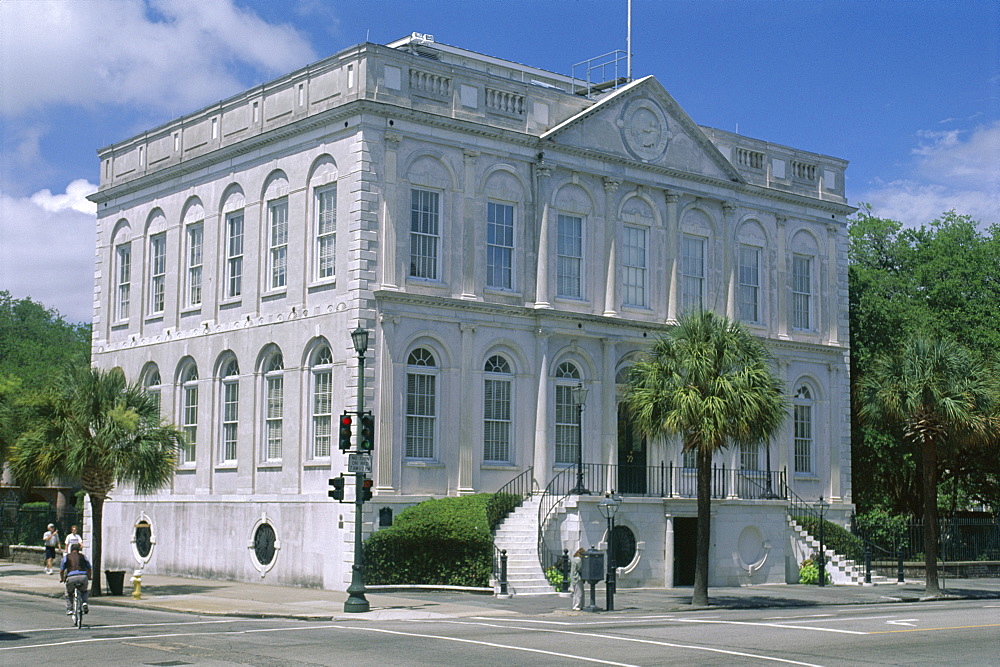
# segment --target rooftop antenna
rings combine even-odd
[[[631,44],[632,22],[632,0],[628,0],[627,4],[627,79],[630,83],[632,80],[632,48]]]

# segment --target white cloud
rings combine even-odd
[[[54,195],[46,189],[28,198],[16,198],[0,192],[0,290],[10,291],[16,298],[30,297],[50,308],[56,308],[65,319],[74,322],[89,322],[92,317],[96,214],[86,211],[88,204],[92,210],[93,205],[83,199],[84,194],[95,191],[97,187],[81,179],[68,185],[66,193]]]
[[[909,226],[919,226],[939,217],[943,213],[953,209],[960,214],[967,214],[985,224],[1000,223],[1000,120],[980,126],[968,133],[957,130],[941,131],[926,131],[918,133],[919,144],[911,151],[915,158],[912,178],[878,184],[862,196],[861,200],[872,204],[875,215],[900,221]]]
[[[268,77],[291,70],[317,59],[306,38],[290,26],[269,24],[251,12],[237,7],[232,0],[146,0],[91,0],[83,3],[60,0],[11,0],[0,3],[0,88],[0,112],[5,115],[24,114],[51,104],[86,105],[127,104],[174,113],[194,109],[246,88],[240,80],[241,70],[248,67]]]

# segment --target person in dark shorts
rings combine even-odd
[[[56,556],[56,550],[59,546],[59,535],[58,530],[55,524],[49,523],[46,531],[43,536],[43,542],[45,550],[45,574],[53,574],[52,564]]]

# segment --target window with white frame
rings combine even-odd
[[[417,348],[408,356],[406,379],[406,406],[405,457],[415,459],[434,459],[436,417],[436,390],[437,366],[433,354],[425,348]]]
[[[687,449],[682,451],[682,467],[686,469],[693,470],[697,468],[697,449]]]
[[[288,202],[286,198],[268,203],[269,234],[268,241],[268,280],[267,289],[272,290],[283,289],[287,284],[288,219]]]
[[[160,416],[162,383],[159,371],[155,364],[151,364],[144,372],[142,385],[146,393],[154,403],[157,416]]]
[[[440,237],[439,226],[440,196],[438,192],[416,189],[411,189],[410,277],[431,280],[438,280],[438,248]]]
[[[741,469],[749,471],[760,471],[759,458],[759,447],[743,443],[740,447],[740,465]]]
[[[812,415],[813,399],[808,385],[801,385],[793,397],[794,460],[794,470],[796,474],[804,474],[808,475],[814,473],[813,460],[813,430]]]
[[[150,289],[149,314],[159,314],[163,313],[165,306],[166,247],[166,234],[158,234],[150,238],[150,257],[149,261]]]
[[[682,274],[681,289],[681,305],[683,311],[699,310],[703,308],[704,281],[705,275],[705,254],[706,238],[684,235],[682,239],[682,253],[681,270]]]
[[[327,280],[335,277],[336,237],[336,184],[315,190],[316,219],[315,224],[315,246],[316,280]]]
[[[573,395],[573,391],[580,383],[580,373],[576,365],[571,362],[563,362],[557,367],[555,375],[555,464],[571,464],[577,462],[577,455],[581,447],[580,408],[576,405]]]
[[[739,249],[738,278],[738,311],[739,319],[745,322],[756,323],[761,322],[760,311],[760,260],[761,252],[760,248],[745,245],[741,245]]]
[[[794,255],[792,263],[792,329],[807,330],[811,329],[811,270],[812,258],[800,255]]]
[[[325,459],[330,457],[332,448],[332,433],[333,415],[332,400],[333,396],[332,383],[332,354],[329,345],[322,345],[314,352],[312,370],[312,446],[310,454],[312,459]]]
[[[239,372],[238,361],[234,358],[230,358],[223,366],[220,376],[222,407],[221,413],[222,417],[219,460],[224,463],[231,463],[236,461],[237,457],[238,420],[239,410]]]
[[[514,241],[514,206],[492,202],[488,202],[487,219],[487,238],[486,283],[487,287],[507,290],[512,289]]]
[[[629,225],[625,225],[623,229],[623,251],[622,255],[624,304],[629,306],[646,307],[646,302],[647,232],[645,228]]]
[[[203,223],[200,222],[188,225],[187,230],[187,306],[199,306],[202,302],[203,251],[203,238],[204,230]]]
[[[280,352],[275,352],[265,361],[264,370],[264,390],[265,404],[264,408],[265,434],[266,439],[264,457],[264,461],[280,461],[282,457],[283,415],[284,402],[283,397],[283,359]]]
[[[484,462],[507,463],[511,462],[511,398],[512,376],[509,362],[503,356],[495,355],[487,359],[484,369]]]
[[[196,461],[198,422],[198,415],[199,395],[197,367],[193,364],[189,364],[183,371],[181,375],[181,399],[180,403],[181,409],[181,430],[184,436],[184,443],[180,450],[179,463],[183,466],[193,466]]]
[[[230,213],[226,217],[226,235],[227,233],[225,275],[225,298],[234,298],[241,296],[241,289],[243,266],[243,257],[244,215],[242,210]]]
[[[559,214],[557,218],[557,296],[575,298],[582,298],[583,223],[582,217]]]
[[[131,242],[121,243],[116,248],[116,292],[115,321],[123,321],[129,319],[130,305],[131,277]]]

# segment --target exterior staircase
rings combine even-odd
[[[535,494],[508,515],[495,531],[494,542],[496,548],[507,552],[507,570],[508,592],[517,596],[555,594],[555,589],[547,580],[540,565],[538,555],[538,516],[541,494]]]
[[[830,577],[831,583],[835,585],[864,585],[864,566],[829,549],[824,549],[825,562],[825,568]],[[815,538],[794,520],[791,515],[786,514],[786,520],[797,547],[796,551],[803,555],[799,562],[820,550],[819,540]],[[872,585],[892,583],[896,583],[894,579],[878,576],[872,573]]]

